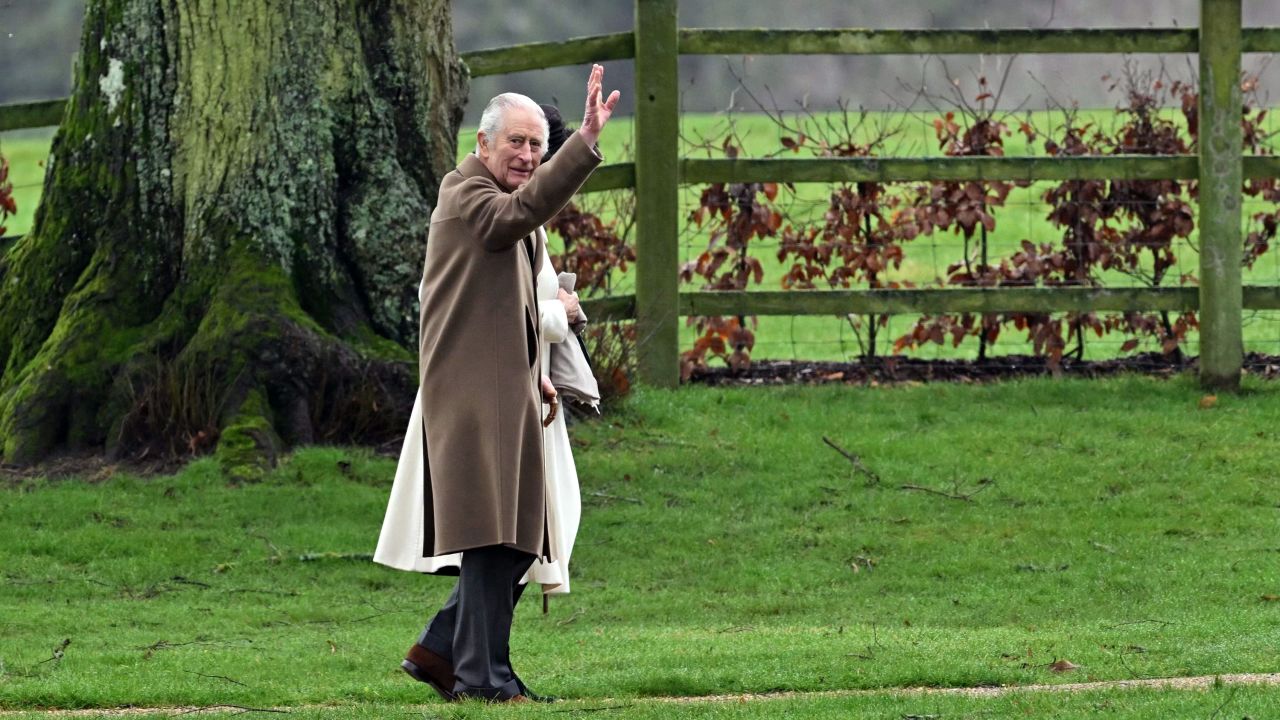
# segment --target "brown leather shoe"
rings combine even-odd
[[[557,702],[561,699],[557,696],[543,695],[534,691],[527,687],[519,677],[515,676],[514,678],[520,690],[520,695],[526,698],[528,701],[536,703],[544,703],[548,704]]]
[[[453,690],[456,681],[452,664],[437,654],[419,644],[415,643],[409,650],[401,666],[414,679],[430,685],[445,700],[451,702],[458,699]]]

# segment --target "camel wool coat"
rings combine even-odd
[[[463,552],[428,557],[423,554],[423,466],[425,462],[422,432],[422,394],[418,392],[401,450],[386,514],[374,556],[375,562],[401,570],[432,574],[455,575],[459,573]],[[581,517],[581,503],[578,478],[567,431],[565,413],[561,412],[543,432],[544,448],[544,479],[548,533],[551,559],[539,558],[520,581],[541,583],[543,594],[566,594],[570,592],[569,563]],[[564,304],[558,299],[558,276],[549,262],[541,262],[537,280],[539,307],[540,362],[543,375],[548,375],[551,344],[574,341],[574,335],[582,326],[570,326]],[[540,228],[536,233],[545,253],[546,233]]]
[[[443,181],[430,227],[420,297],[420,376],[425,456],[423,486],[422,555],[435,556],[478,547],[503,545],[535,555],[548,555],[543,462],[543,442],[539,352],[539,316],[535,282],[537,269],[547,260],[535,232],[565,206],[603,158],[575,132],[548,164],[540,166],[524,186],[509,192],[500,185],[477,156],[469,155]]]

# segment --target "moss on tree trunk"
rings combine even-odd
[[[7,463],[31,463],[62,447],[199,452],[215,445],[229,465],[244,469],[269,464],[282,447],[310,441],[382,441],[403,430],[415,385],[416,290],[429,218],[441,178],[453,165],[467,78],[453,48],[448,0],[89,0],[72,98],[53,145],[43,196],[31,233],[0,257],[0,452]]]

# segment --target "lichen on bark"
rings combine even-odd
[[[187,373],[199,375],[214,438],[189,439],[191,450],[210,449],[220,437],[224,462],[245,469],[297,442],[381,440],[406,418],[413,399],[417,287],[425,235],[440,179],[452,167],[467,78],[452,46],[448,0],[249,0],[232,4],[210,0],[89,0],[71,100],[57,135],[33,230],[0,260],[0,452],[6,462],[27,463],[65,446],[134,452],[165,413],[155,377]]]

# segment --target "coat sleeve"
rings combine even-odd
[[[583,141],[578,133],[574,133],[552,160],[535,170],[529,182],[512,192],[506,192],[490,178],[469,178],[459,189],[459,216],[476,237],[481,239],[486,250],[501,251],[513,246],[552,218],[567,204],[603,158]]]
[[[551,343],[559,343],[564,341],[569,337],[571,332],[564,304],[558,300],[548,300],[539,303],[540,337],[545,341]]]

